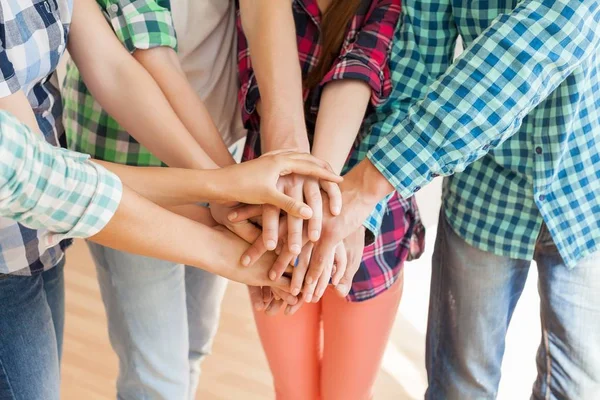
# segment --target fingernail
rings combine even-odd
[[[275,249],[277,245],[276,241],[272,240],[268,240],[266,244],[267,249],[269,250],[273,250]]]
[[[256,311],[262,311],[262,310],[264,307],[264,303],[260,302],[256,302],[254,305]]]
[[[291,306],[287,306],[285,310],[285,315],[290,315],[291,311]]]
[[[300,210],[300,215],[305,218],[309,218],[312,216],[312,212],[311,208],[307,207],[302,207]]]
[[[297,296],[300,292],[300,288],[294,288],[292,291],[292,295],[295,296]]]
[[[317,295],[315,295],[312,300],[313,303],[318,303],[320,299],[321,298]]]
[[[313,278],[311,276],[307,276],[305,281],[307,285],[308,284],[309,285],[313,283]]]
[[[269,273],[269,278],[274,281],[275,281],[276,277],[276,275],[277,275],[275,271],[271,270]]]
[[[237,212],[233,212],[228,215],[228,220],[232,221],[236,219],[238,215],[238,213]]]
[[[349,290],[347,285],[345,284],[339,284],[336,287],[336,291],[337,289],[338,293],[344,296],[347,296]]]
[[[275,251],[276,255],[280,255],[281,254],[281,250],[278,246],[274,251]]]
[[[312,241],[316,241],[318,240],[320,235],[319,234],[319,230],[312,230],[310,233],[310,240]]]
[[[301,248],[300,245],[296,244],[295,244],[290,247],[290,251],[294,254],[299,254],[301,252]]]
[[[339,215],[340,211],[341,213],[341,208],[338,206],[334,206],[333,208],[332,206],[332,211],[333,215]]]
[[[251,259],[249,256],[246,255],[242,258],[241,262],[243,266],[249,266]]]
[[[273,308],[273,303],[271,303],[266,309],[267,313],[268,312]]]
[[[305,298],[305,302],[308,303],[310,303],[312,299],[312,295],[311,294],[307,294]]]

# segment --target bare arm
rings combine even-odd
[[[316,125],[312,154],[319,158],[329,162],[335,172],[340,173],[358,133],[364,118],[371,94],[371,89],[366,82],[358,80],[342,80],[329,83],[324,88],[320,103],[319,112]]]
[[[177,115],[196,141],[207,153],[218,166],[232,165],[234,161],[204,104],[190,84],[182,68],[176,53],[172,48],[163,46],[145,50],[136,50],[133,54],[134,58],[150,73],[164,94]]]
[[[175,112],[150,74],[125,50],[112,31],[93,0],[75,0],[73,16],[69,38],[69,51],[90,91],[106,111],[110,114],[129,132],[155,155],[170,166],[190,168],[214,168],[215,164],[190,134]]]
[[[297,49],[295,28],[290,1],[286,0],[240,0],[240,7],[243,29],[249,45],[254,70],[260,90],[261,136],[264,152],[286,148],[294,148],[304,151],[310,151],[305,127],[302,92],[302,79]]]
[[[248,245],[244,240],[225,230],[212,228],[173,213],[162,208],[141,197],[126,187],[124,188],[122,200],[115,214],[104,229],[89,239],[102,245],[129,252],[195,266],[236,281],[252,285],[273,285],[284,289],[289,287],[289,280],[283,278],[276,283],[268,279],[267,272],[274,261],[274,255],[268,253],[257,263],[258,268],[244,268],[239,263],[240,256]]]
[[[341,178],[332,172],[326,162],[317,159],[311,155],[288,152],[280,152],[276,154],[269,154],[248,162],[214,170],[190,170],[173,168],[147,167],[135,167],[101,161],[95,161],[120,177],[123,183],[144,197],[162,206],[173,206],[197,203],[201,201],[215,201],[219,202],[238,201],[250,204],[273,204],[300,218],[311,218],[312,212],[309,206],[282,193],[276,187],[281,176],[296,174],[304,176],[312,176],[332,182],[340,182]]]

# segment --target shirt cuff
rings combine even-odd
[[[48,248],[56,245],[64,239],[75,238],[87,238],[95,235],[103,229],[113,217],[121,201],[123,189],[121,181],[117,176],[100,165],[87,160],[87,167],[95,170],[97,177],[97,181],[94,193],[88,205],[76,224],[68,232],[58,233],[49,232],[44,239],[44,243]]]
[[[138,49],[149,49],[163,46],[177,49],[177,41],[171,13],[169,9],[161,6],[156,1],[140,0],[133,1],[120,1],[111,4],[104,10],[113,29],[118,38],[124,45],[131,54]]]
[[[386,79],[383,69],[375,65],[371,65],[369,58],[359,49],[348,50],[344,55],[339,57],[333,68],[326,74],[321,83],[321,86],[325,86],[326,84],[336,80],[352,79],[363,81],[369,85],[372,91],[371,99],[371,103],[374,107],[380,104],[389,96],[391,89],[391,85],[385,85]]]
[[[382,221],[387,208],[387,204],[391,195],[389,195],[377,204],[372,212],[363,223],[363,225],[366,229],[365,240],[365,246],[372,244],[377,236],[379,236],[381,229]]]
[[[385,136],[367,153],[367,157],[397,191],[402,198],[408,199],[423,187],[440,174],[434,173],[431,170],[439,170],[437,157],[427,148],[427,144],[421,141],[419,135],[408,134],[417,130],[414,125],[408,118],[396,127],[382,127],[390,133]]]

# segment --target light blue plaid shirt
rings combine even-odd
[[[99,232],[112,218],[121,200],[122,186],[120,179],[99,165],[89,161],[89,156],[52,146],[19,122],[16,118],[4,111],[0,111],[0,216],[16,221],[27,227],[38,230],[40,245],[47,248],[57,245],[62,240],[68,238],[87,238]],[[11,273],[15,271],[9,269],[10,264],[0,263],[0,273]]]
[[[453,229],[469,243],[485,251],[518,259],[531,259],[541,225],[545,222],[566,264],[571,268],[583,257],[600,248],[600,0],[507,0],[487,1],[455,0],[405,0],[390,61],[394,89],[389,101],[379,108],[371,135],[376,143],[367,156],[403,197],[409,197],[438,175],[448,176],[444,186],[444,212]],[[462,37],[467,48],[456,61],[451,63],[458,34]]]

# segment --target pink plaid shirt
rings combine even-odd
[[[312,91],[304,90],[306,109],[305,114],[310,143],[312,142],[322,89],[328,82],[344,79],[357,79],[367,82],[372,90],[371,103],[368,114],[391,93],[390,71],[387,62],[393,36],[401,11],[400,0],[364,0],[350,24],[340,54],[319,86]],[[374,297],[388,289],[397,279],[405,260],[420,257],[424,244],[424,230],[414,198],[403,200],[395,192],[388,202],[380,232],[373,243],[365,248],[361,265],[354,279],[348,301],[363,301]],[[248,136],[243,155],[244,160],[252,159],[260,155],[260,117],[256,111],[256,106],[260,96],[251,61],[246,39],[238,15],[238,61],[241,84],[239,99]],[[317,64],[320,51],[319,37],[321,16],[316,0],[293,0],[292,5],[297,34],[297,42],[302,73],[305,78],[311,69]],[[344,169],[346,172],[366,155],[357,151],[359,141],[368,131],[368,127],[363,126]]]

